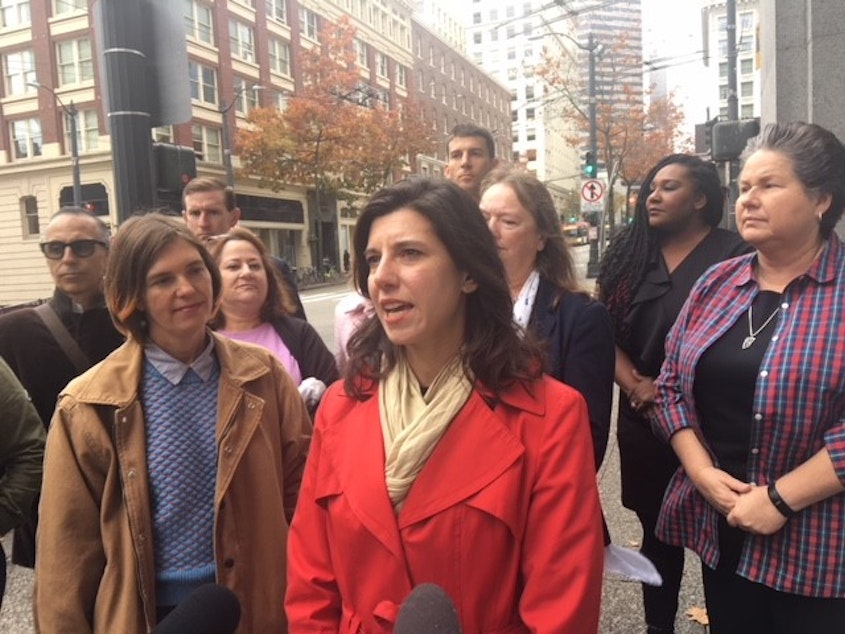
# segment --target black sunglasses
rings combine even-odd
[[[64,256],[66,248],[70,247],[73,253],[76,257],[85,258],[90,257],[94,252],[97,245],[107,248],[109,244],[101,240],[88,239],[81,239],[70,242],[54,241],[44,242],[40,243],[41,250],[48,259],[59,260]]]

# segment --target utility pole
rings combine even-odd
[[[727,117],[729,121],[739,121],[737,85],[737,53],[736,30],[736,0],[727,0],[726,5],[727,66],[728,94],[727,104],[728,108]],[[738,159],[732,159],[727,164],[728,198],[728,209],[726,221],[729,229],[735,229],[735,203],[738,197],[738,189],[737,182],[739,174],[739,163]]]
[[[598,161],[597,144],[597,119],[596,108],[597,104],[596,85],[596,53],[597,45],[591,32],[588,36],[587,46],[582,48],[587,51],[589,56],[588,65],[588,91],[589,143],[593,161]],[[598,214],[597,239],[590,241],[590,248],[587,269],[587,278],[594,278],[598,276],[598,272],[604,236],[604,213],[603,208],[606,202],[602,202],[602,210]]]

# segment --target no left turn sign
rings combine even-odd
[[[586,181],[582,184],[581,193],[582,198],[585,202],[592,203],[600,202],[604,193],[605,187],[602,181],[592,179]]]

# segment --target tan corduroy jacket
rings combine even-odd
[[[70,383],[60,397],[48,436],[37,545],[35,615],[38,630],[51,633],[65,632],[138,633],[153,631],[155,624],[155,593],[150,492],[145,453],[145,426],[139,394],[144,349],[131,339],[100,363]],[[296,502],[310,435],[310,419],[292,380],[268,352],[212,334],[221,368],[217,425],[218,463],[215,498],[214,544],[218,582],[235,592],[243,608],[239,632],[285,632],[284,606],[287,530]]]

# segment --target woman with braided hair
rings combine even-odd
[[[623,505],[637,513],[643,528],[641,552],[655,564],[663,579],[662,587],[643,586],[645,616],[649,634],[673,633],[684,560],[683,548],[666,545],[655,537],[654,530],[666,486],[679,465],[671,448],[653,436],[647,415],[654,402],[654,383],[664,358],[664,341],[695,281],[711,265],[751,250],[736,234],[717,227],[722,217],[724,197],[715,167],[694,155],[672,154],[659,161],[646,176],[638,196],[633,221],[611,243],[602,262],[597,283],[599,298],[609,310],[613,322],[617,349],[615,379],[621,390],[617,431],[620,453]]]

